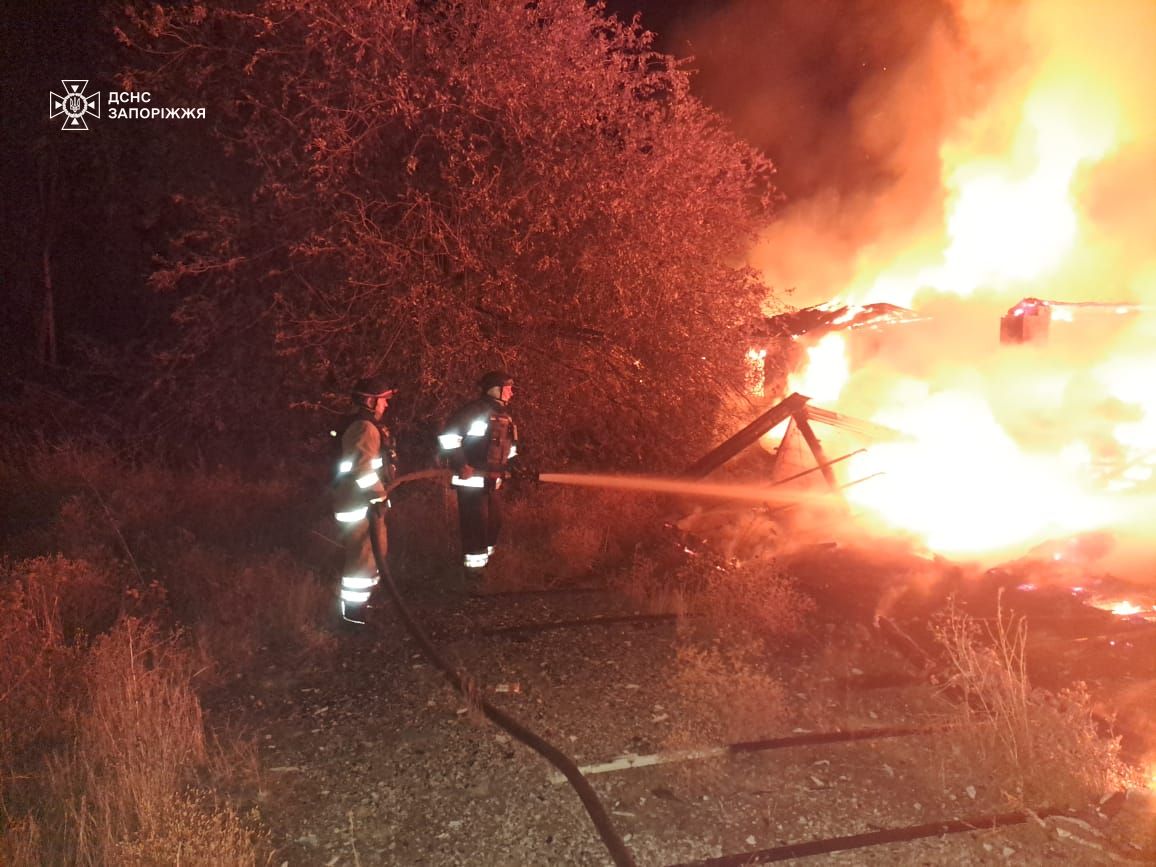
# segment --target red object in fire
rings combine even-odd
[[[1004,344],[1042,343],[1047,341],[1053,319],[1072,322],[1078,317],[1083,318],[1089,313],[1126,315],[1152,311],[1149,306],[1126,303],[1104,302],[1065,302],[1028,297],[1023,299],[1007,311],[1000,321],[1000,341]]]
[[[1051,321],[1051,310],[1050,303],[1036,298],[1025,298],[1009,310],[1000,320],[1000,341],[1004,344],[1017,344],[1046,341]]]

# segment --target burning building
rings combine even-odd
[[[1156,536],[1150,504],[1156,463],[1156,317],[1139,315],[1156,302],[1156,254],[1150,242],[1156,219],[1156,121],[1148,107],[1156,63],[1146,46],[1156,37],[1156,6],[1139,0],[1103,3],[954,4],[956,30],[873,93],[875,107],[911,121],[912,137],[895,148],[895,158],[935,152],[936,178],[916,191],[896,163],[896,183],[867,202],[840,200],[836,212],[815,198],[788,209],[755,256],[769,285],[793,285],[803,297],[827,297],[824,304],[792,314],[799,359],[776,397],[798,391],[825,408],[904,432],[912,439],[876,444],[838,466],[842,479],[872,479],[845,492],[860,517],[881,531],[914,535],[940,554],[999,561],[1056,538],[1106,531],[1143,540]],[[926,104],[928,87],[952,105],[976,59],[982,62],[984,92],[933,129],[916,124],[912,105]],[[807,281],[808,262],[823,282]],[[790,250],[776,259],[776,244]]]

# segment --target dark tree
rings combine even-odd
[[[689,94],[687,73],[651,47],[651,35],[579,0],[419,2],[415,0],[236,0],[226,4],[144,8],[122,23],[121,39],[140,54],[126,86],[206,95],[220,149],[217,183],[185,200],[190,220],[152,280],[157,289],[179,293],[183,343],[165,357],[164,383],[187,395],[189,429],[235,428],[258,412],[277,419],[273,406],[331,407],[352,377],[385,371],[399,378],[402,433],[426,435],[486,368],[505,367],[518,376],[518,416],[544,464],[669,468],[704,450],[717,436],[710,429],[723,392],[742,387],[744,336],[767,291],[742,264],[746,247],[770,213],[772,166]]]

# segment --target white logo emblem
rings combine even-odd
[[[61,80],[66,92],[64,96],[50,92],[50,118],[54,118],[62,114],[66,115],[61,130],[87,130],[88,127],[84,119],[86,114],[100,119],[100,92],[89,95],[84,93],[88,80]]]

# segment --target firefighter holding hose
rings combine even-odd
[[[508,407],[514,391],[514,377],[503,371],[490,371],[479,380],[481,396],[463,406],[453,414],[438,438],[441,456],[452,470],[451,484],[456,491],[463,558],[467,584],[470,588],[480,577],[494,552],[501,527],[501,488],[510,475],[510,463],[518,453],[517,429]]]
[[[394,478],[396,471],[396,454],[393,437],[383,421],[387,407],[396,390],[385,377],[359,379],[350,392],[354,413],[340,434],[341,447],[334,491],[334,514],[341,528],[345,553],[339,596],[342,619],[346,622],[364,624],[371,596],[380,581],[371,539],[373,533],[383,557],[387,549],[387,510],[386,487]]]

